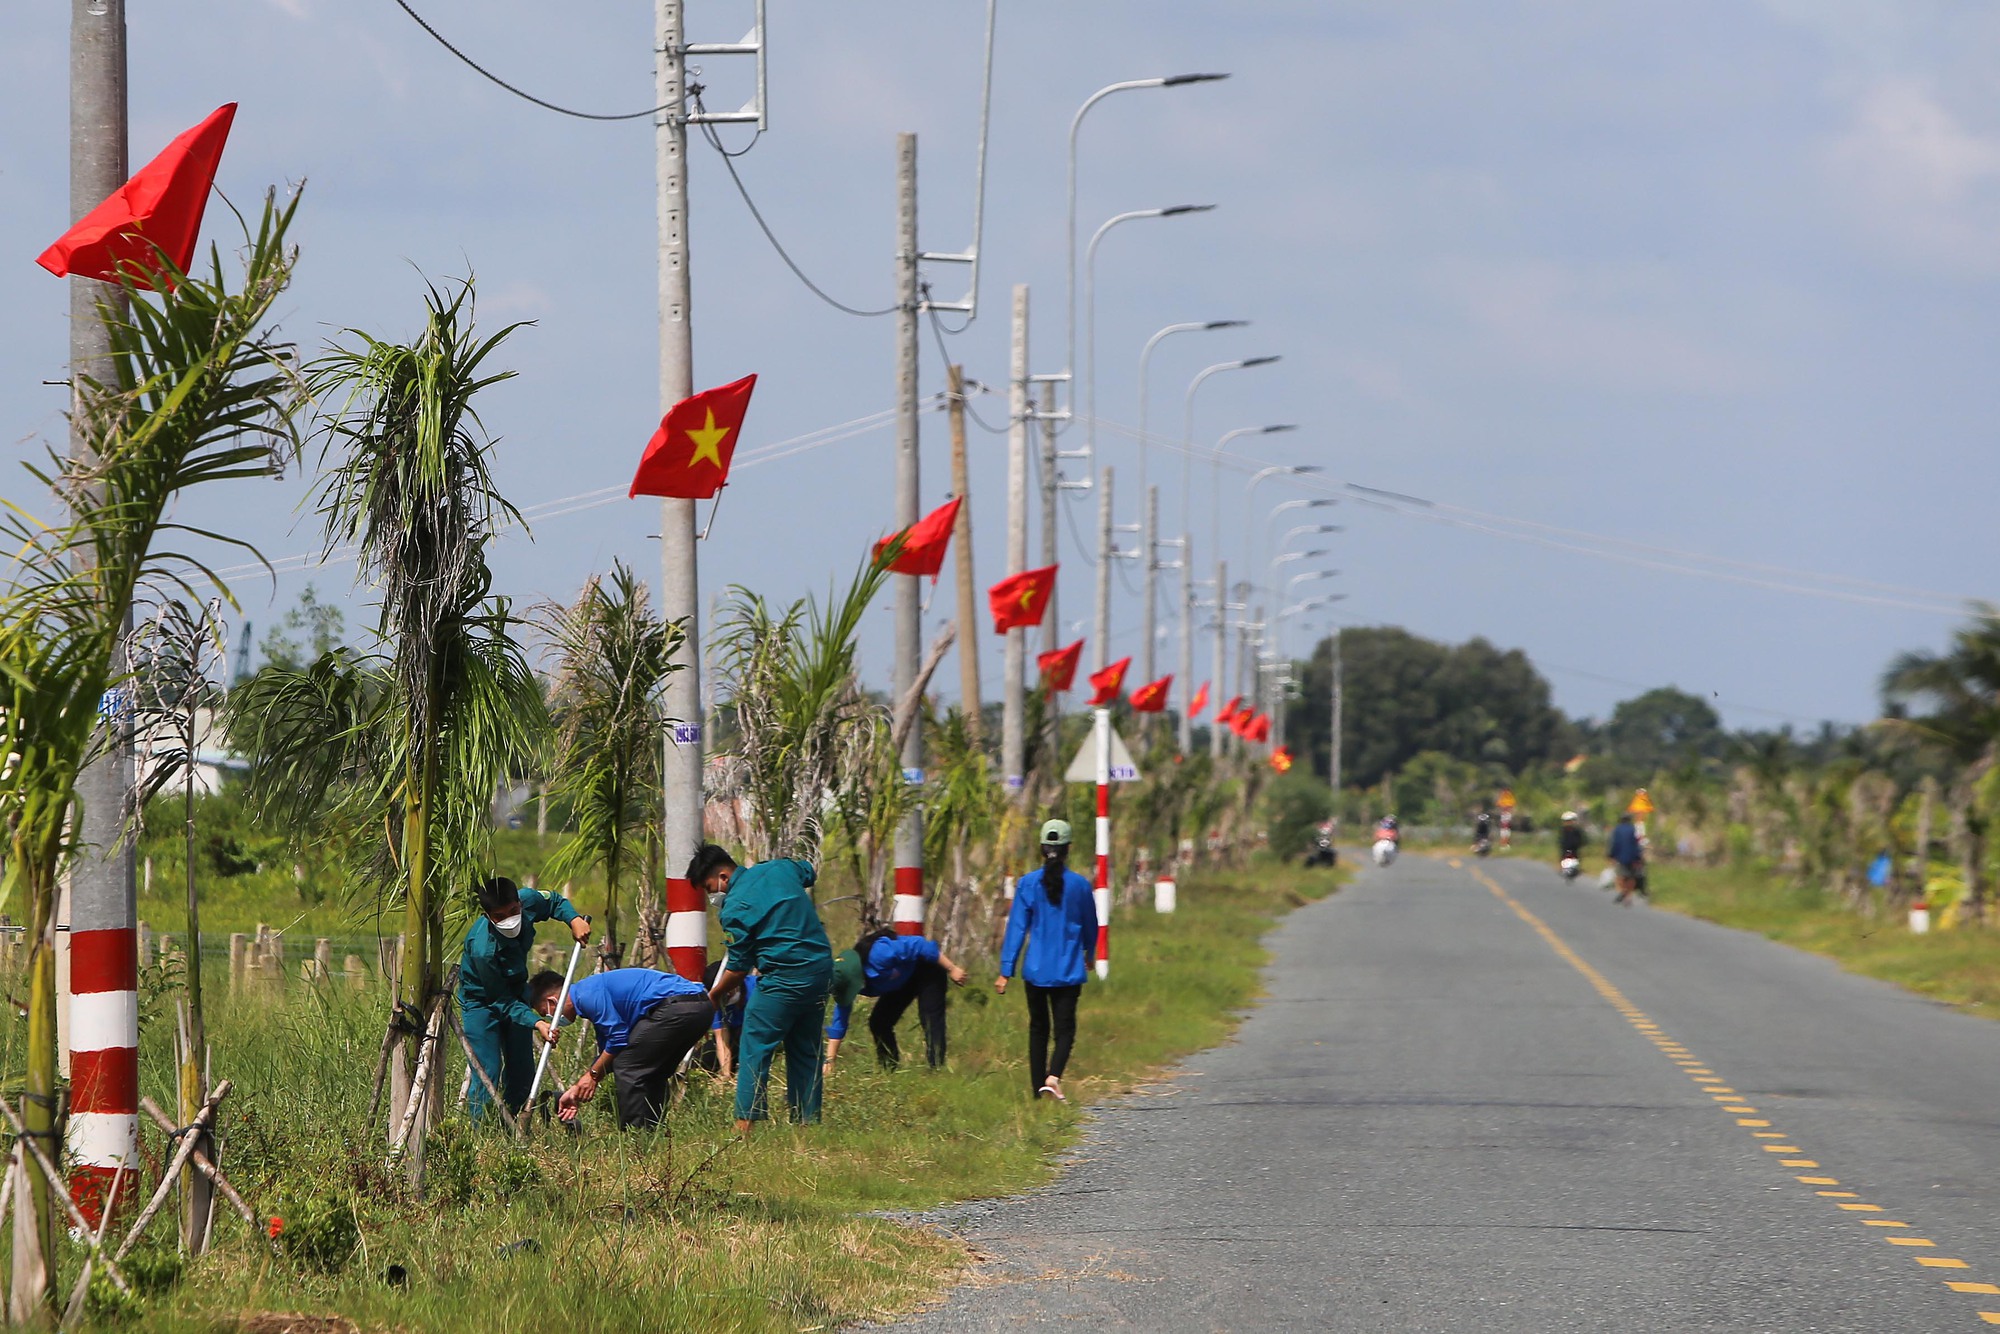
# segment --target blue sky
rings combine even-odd
[[[981,317],[950,349],[977,381],[1005,387],[1008,289],[1032,284],[1035,370],[1061,368],[1063,136],[1080,99],[1111,80],[1199,68],[1231,71],[1228,83],[1109,98],[1084,128],[1080,217],[1085,229],[1124,209],[1212,201],[1215,213],[1120,228],[1099,261],[1099,445],[1131,504],[1136,353],[1148,334],[1171,321],[1236,317],[1252,328],[1170,339],[1155,359],[1152,429],[1177,433],[1187,377],[1212,360],[1279,352],[1281,365],[1213,379],[1198,400],[1197,441],[1240,425],[1297,421],[1300,431],[1237,443],[1262,461],[1323,466],[1326,495],[1348,480],[1464,507],[1419,518],[1346,501],[1334,510],[1343,618],[1526,648],[1572,712],[1600,715],[1637,685],[1672,682],[1710,697],[1734,725],[1872,716],[1876,674],[1895,650],[1942,641],[1958,598],[1993,594],[2000,383],[1988,366],[2000,329],[2000,14],[1976,4],[1863,2],[1097,4],[1001,0]],[[647,122],[605,126],[553,116],[479,81],[384,0],[215,0],[196,7],[132,5],[131,117],[135,163],[226,99],[243,104],[219,184],[243,207],[267,184],[306,180],[300,278],[283,306],[286,332],[311,345],[352,326],[400,336],[416,327],[422,280],[477,272],[485,319],[533,319],[507,352],[519,374],[487,403],[507,493],[524,506],[623,484],[657,418],[652,144]],[[887,305],[892,274],[894,134],[919,133],[923,247],[954,251],[968,239],[983,3],[895,0],[856,8],[770,0],[771,128],[740,166],[775,229],[814,279],[851,305]],[[698,383],[762,376],[743,450],[881,412],[893,403],[892,328],[825,308],[781,268],[708,149],[692,156]],[[61,439],[65,295],[31,260],[65,225],[66,10],[13,5],[0,22],[0,327],[0,434],[15,459]],[[740,473],[703,555],[706,590],[738,582],[780,598],[827,587],[889,526],[894,433],[884,427]],[[427,0],[417,7],[477,58],[545,97],[594,110],[638,110],[650,101],[650,5]],[[523,601],[562,596],[619,556],[653,573],[655,510],[624,501],[552,517],[497,550],[501,588]],[[193,498],[190,518],[227,524],[276,558],[315,548],[297,478]],[[1003,437],[974,429],[973,499],[981,584],[1002,574]],[[748,3],[701,0],[690,37],[731,41],[748,26]],[[945,424],[924,420],[925,503],[949,487]],[[252,619],[290,603],[304,575],[240,583]],[[1064,535],[1066,616],[1086,608],[1092,576]],[[1120,585],[1114,654],[1135,650],[1136,606]],[[872,622],[868,671],[886,677],[887,606]],[[1179,512],[1178,462],[1154,455],[1167,515]],[[1208,483],[1196,483],[1197,564],[1207,568]],[[1241,530],[1242,474],[1223,480],[1225,526]],[[734,106],[745,93],[718,61],[711,104]],[[926,338],[924,392],[941,387],[940,356]],[[352,569],[314,574],[322,592],[347,588]],[[1613,551],[1555,527],[1642,543]],[[1007,414],[997,394],[975,405],[995,425]],[[1263,507],[1299,492],[1265,484]]]

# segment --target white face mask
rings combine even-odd
[[[497,920],[488,918],[493,928],[505,937],[512,938],[517,937],[522,929],[523,921],[523,916],[518,912],[509,918]]]

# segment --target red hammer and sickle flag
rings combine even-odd
[[[1190,719],[1199,716],[1206,706],[1208,701],[1209,683],[1205,681],[1198,689],[1189,704],[1187,712]]]
[[[1170,674],[1164,677],[1144,685],[1133,692],[1130,698],[1131,707],[1134,712],[1153,713],[1164,711],[1174,676]]]
[[[1000,581],[989,588],[989,603],[994,618],[995,634],[1003,634],[1013,628],[1040,625],[1049,599],[1054,589],[1058,566],[1052,566],[1024,571]]]
[[[238,104],[232,102],[221,107],[196,126],[176,137],[163,151],[43,252],[36,262],[56,276],[80,276],[116,283],[122,275],[137,289],[157,290],[152,277],[160,268],[162,256],[183,274],[191,265],[207,200]],[[163,278],[161,285],[171,286],[171,279]]]
[[[1215,723],[1220,726],[1234,727],[1243,703],[1241,695],[1231,697],[1222,707],[1216,716]]]
[[[887,568],[893,573],[938,578],[962,500],[956,497],[898,534],[879,540],[874,547],[874,559],[879,566],[899,535],[903,540],[901,549]]]
[[[1102,706],[1111,704],[1116,700],[1121,690],[1123,681],[1131,662],[1130,656],[1109,664],[1101,670],[1090,675],[1088,679],[1095,692],[1087,703],[1091,706]]]
[[[727,482],[730,465],[757,378],[754,374],[730,384],[698,393],[673,405],[647,445],[627,496],[647,495],[700,500],[713,497]]]
[[[1067,646],[1037,656],[1037,664],[1045,689],[1051,693],[1068,691],[1072,686],[1080,660],[1080,653],[1085,641],[1080,639]]]

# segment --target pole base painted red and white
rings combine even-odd
[[[1095,759],[1096,796],[1094,897],[1099,925],[1095,953],[1095,972],[1100,979],[1108,978],[1109,968],[1109,942],[1112,902],[1110,882],[1111,834],[1109,813],[1111,720],[1109,708],[1098,707],[1094,711],[1093,728]]]
[[[666,883],[666,911],[665,938],[668,957],[675,974],[698,983],[704,979],[708,961],[706,939],[707,907],[704,893],[686,878],[669,878]]]
[[[922,865],[910,866],[898,866],[894,868],[894,895],[892,909],[893,928],[898,935],[915,936],[923,934],[925,923],[924,872]]]
[[[137,930],[132,925],[80,930],[74,924],[70,936],[70,1105],[64,1149],[70,1163],[69,1188],[86,1220],[95,1226],[111,1199],[111,1192],[121,1169],[128,1173],[137,1165],[138,1073]]]

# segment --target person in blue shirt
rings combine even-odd
[[[724,848],[703,843],[689,862],[687,879],[708,895],[723,894],[719,917],[727,949],[725,965],[709,991],[718,1009],[753,970],[759,981],[745,1008],[736,1086],[736,1129],[747,1138],[754,1122],[768,1117],[766,1090],[773,1060],[781,1048],[785,1055],[787,1099],[793,1121],[807,1125],[820,1119],[823,1085],[820,1029],[832,976],[832,950],[809,890],[816,880],[815,868],[803,860],[779,858],[741,868]]]
[[[1618,892],[1616,902],[1629,907],[1635,892],[1644,893],[1644,845],[1635,825],[1632,814],[1628,811],[1622,814],[1610,837],[1608,852],[1609,858],[1617,867]]]
[[[1066,1101],[1060,1083],[1074,1042],[1076,1005],[1088,972],[1099,924],[1090,881],[1066,866],[1072,843],[1072,827],[1064,820],[1050,819],[1041,830],[1042,866],[1018,879],[1001,952],[1000,972],[994,986],[1002,995],[1019,962],[1025,984],[1030,1018],[1029,1053],[1031,1096]],[[1053,1028],[1053,1053],[1048,1049]]]
[[[605,1073],[615,1074],[617,1115],[620,1129],[656,1127],[665,1113],[669,1080],[708,1028],[714,1012],[702,983],[650,968],[634,967],[606,971],[575,980],[563,996],[563,974],[548,970],[537,975],[528,986],[528,1004],[544,1018],[561,1024],[582,1016],[593,1024],[599,1052],[587,1069],[558,1099],[558,1117],[567,1123],[575,1120],[580,1104],[592,1100]],[[560,995],[563,1013],[556,1015]]]
[[[857,995],[877,998],[869,1022],[879,1064],[886,1069],[898,1068],[901,1056],[894,1028],[913,1001],[917,1004],[929,1068],[938,1069],[945,1065],[947,1044],[946,1015],[949,983],[962,986],[968,974],[944,954],[938,944],[919,935],[903,935],[886,928],[865,933],[855,947],[835,957],[831,993],[833,1016],[828,1026],[824,1073],[830,1074],[849,1026],[852,1006]]]
[[[576,943],[588,941],[591,922],[563,896],[520,887],[506,877],[494,876],[482,881],[475,890],[482,912],[465,937],[460,961],[458,994],[463,1032],[488,1080],[498,1089],[513,1113],[521,1111],[532,1087],[535,1059],[531,1035],[541,1028],[545,1041],[552,1033],[525,1001],[529,958],[535,939],[535,923],[550,921],[562,922]],[[473,1078],[467,1103],[472,1118],[481,1118],[489,1101],[484,1080]]]

